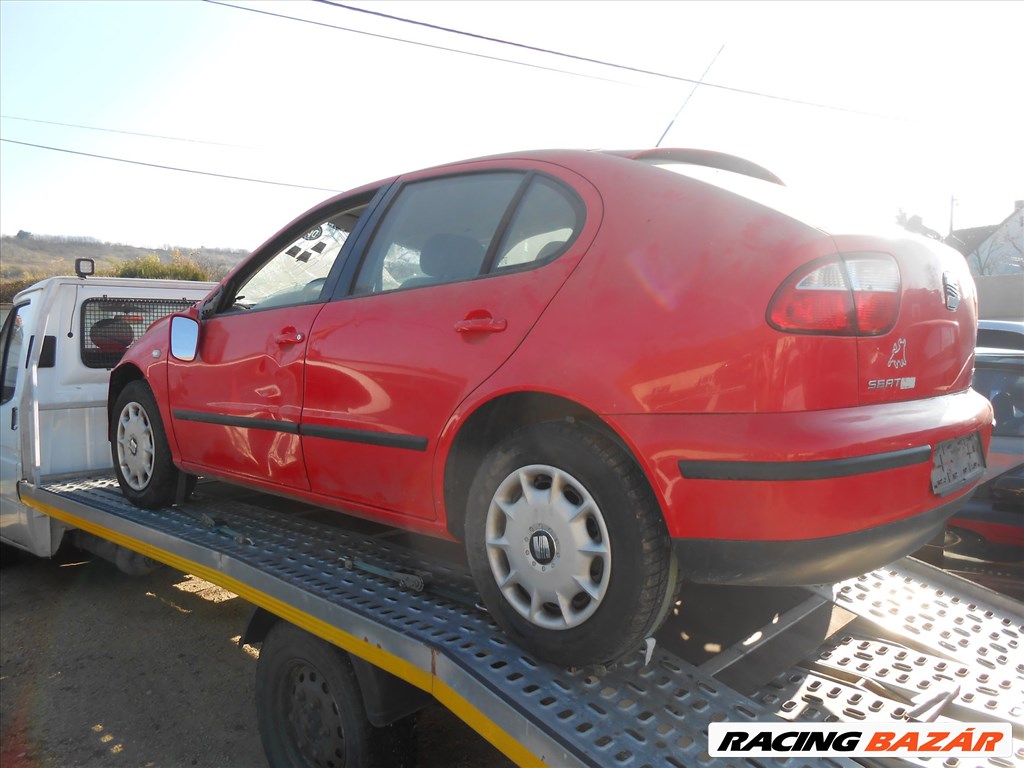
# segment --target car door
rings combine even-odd
[[[260,250],[216,295],[208,310],[204,309],[197,356],[189,362],[171,358],[168,366],[169,402],[177,445],[185,467],[193,471],[251,479],[288,488],[309,489],[298,428],[302,404],[305,356],[310,330],[328,292],[325,287],[335,268],[340,269],[347,240],[368,200],[343,201],[327,212],[327,218],[302,221]]]
[[[312,490],[369,509],[430,520],[437,517],[431,491],[431,468],[437,439],[460,402],[510,356],[568,276],[595,233],[601,214],[596,194],[577,176],[571,185],[533,169],[492,171],[405,179],[391,198],[365,249],[348,298],[327,304],[314,323],[307,354],[306,387],[302,418],[302,443]]]
[[[27,329],[31,326],[32,304],[23,303],[14,307],[5,319],[0,337],[0,362],[2,366],[2,393],[0,397],[0,497],[2,501],[2,527],[7,538],[14,538],[14,534],[6,529],[20,517],[21,506],[18,498],[16,485],[22,474],[21,449],[20,440],[21,436],[20,425],[26,415],[19,411],[22,392],[25,386],[26,360],[28,349]]]

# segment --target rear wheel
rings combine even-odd
[[[175,503],[180,472],[174,465],[157,404],[149,387],[144,381],[138,380],[127,384],[118,397],[111,415],[111,450],[115,473],[124,495],[135,505],[146,508],[157,508]],[[189,495],[195,484],[195,477],[186,477],[185,496]]]
[[[481,597],[497,623],[521,646],[547,660],[573,666],[612,662],[638,647],[662,622],[676,590],[671,546],[661,511],[643,474],[630,455],[608,437],[587,425],[548,421],[515,432],[488,453],[470,491],[466,520],[466,553]]]
[[[269,764],[278,768],[399,768],[412,765],[414,756],[414,716],[408,716],[386,727],[374,727],[368,720],[357,678],[351,662],[343,651],[285,622],[279,622],[272,627],[262,645],[256,674],[256,698],[259,729]]]

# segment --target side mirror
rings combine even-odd
[[[196,358],[199,333],[199,324],[196,320],[183,316],[175,316],[171,318],[170,341],[170,354],[175,358],[182,361],[192,361]]]

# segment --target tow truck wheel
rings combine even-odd
[[[410,766],[414,764],[414,715],[385,727],[374,727],[367,717],[358,681],[351,662],[343,651],[286,622],[279,622],[271,628],[261,647],[256,676],[257,721],[268,763],[275,768],[377,768]]]
[[[583,423],[547,422],[520,429],[489,451],[470,489],[465,530],[467,557],[479,592],[492,617],[514,641],[545,660],[572,666],[610,663],[638,648],[664,618],[675,589],[672,548],[660,508],[637,463],[622,447],[598,430]]]
[[[150,389],[144,381],[138,380],[127,384],[118,397],[112,412],[111,437],[112,458],[116,476],[126,498],[138,507],[157,508],[170,505],[175,502],[179,470],[174,466],[158,407]],[[186,497],[196,482],[190,477],[186,485]]]

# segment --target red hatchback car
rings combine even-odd
[[[993,417],[987,400],[970,389],[977,318],[975,288],[961,255],[901,230],[867,235],[821,219],[796,200],[772,173],[743,159],[706,151],[661,149],[623,152],[543,151],[472,160],[399,176],[337,196],[302,215],[261,246],[196,308],[156,323],[112,373],[109,409],[113,460],[123,491],[134,503],[151,508],[173,502],[180,473],[221,478],[419,532],[462,540],[484,603],[511,638],[539,656],[563,664],[607,663],[633,650],[657,628],[673,603],[678,579],[740,584],[818,584],[865,572],[919,548],[966,499],[983,470]]]

